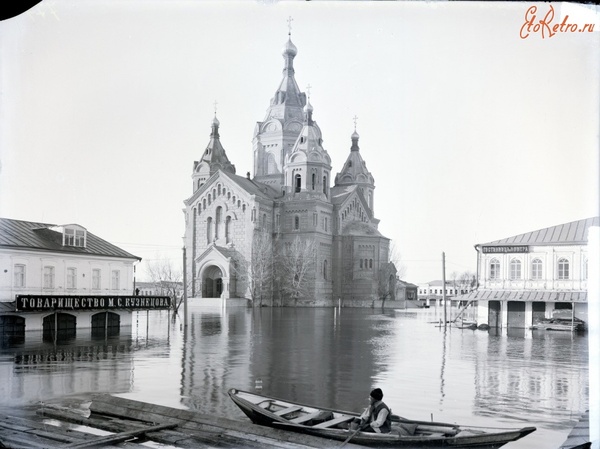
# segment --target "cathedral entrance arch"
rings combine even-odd
[[[222,271],[217,265],[212,265],[203,270],[201,280],[202,278],[202,298],[217,298],[222,296],[223,290],[223,275]]]

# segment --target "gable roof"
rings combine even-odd
[[[209,192],[211,188],[218,183],[220,178],[227,178],[220,181],[225,183],[227,179],[234,183],[249,195],[253,195],[262,198],[273,200],[281,195],[281,193],[272,187],[254,180],[248,179],[248,177],[242,177],[220,169],[219,169],[214,173],[212,174],[206,182],[191,195],[188,199],[184,200],[184,205],[190,205],[199,197],[203,195],[208,190]]]
[[[599,217],[592,217],[537,230],[490,242],[476,245],[476,247],[483,246],[525,245],[534,245],[539,246],[585,244],[587,243],[587,236],[589,227],[594,226],[599,226]]]
[[[99,256],[114,257],[121,258],[143,260],[139,257],[131,254],[91,233],[92,232],[86,231],[86,247],[62,246],[62,233],[51,229],[57,225],[52,224],[26,221],[4,218],[0,218],[0,247],[27,250],[25,249]]]

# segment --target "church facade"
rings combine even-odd
[[[184,201],[187,293],[190,298],[247,298],[255,305],[270,306],[300,305],[305,306],[337,305],[344,302],[394,299],[396,269],[389,259],[390,240],[378,231],[379,220],[374,215],[374,179],[360,153],[356,128],[351,136],[350,152],[340,171],[334,175],[331,158],[323,146],[322,132],[313,116],[313,108],[307,95],[298,88],[293,63],[298,50],[289,38],[283,49],[284,66],[282,80],[269,104],[264,119],[256,123],[252,145],[254,176],[238,176],[221,143],[216,113],[212,122],[209,141],[199,161],[194,162],[192,177],[193,194]]]

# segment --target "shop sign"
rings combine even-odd
[[[171,297],[165,296],[78,296],[41,295],[16,295],[16,311],[45,311],[74,310],[108,310],[129,309],[144,310],[167,309],[171,308]]]
[[[529,245],[512,245],[510,246],[482,246],[482,252],[485,253],[529,253]]]

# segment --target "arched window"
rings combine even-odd
[[[323,178],[323,192],[326,196],[327,194],[327,178],[325,175]]]
[[[371,259],[369,259],[369,268],[372,269],[373,267],[373,260]]]
[[[520,280],[521,278],[521,261],[517,259],[512,259],[510,263],[510,278],[513,280]]]
[[[207,220],[207,243],[211,243],[213,239],[212,225],[213,223],[212,217],[208,217]]]
[[[218,195],[221,195],[221,186],[222,185],[218,184]]]
[[[216,210],[215,230],[215,238],[219,240],[220,234],[220,230],[222,219],[222,208],[220,205]]]
[[[208,194],[208,205],[212,204],[211,203],[211,194]]]
[[[267,218],[266,214],[263,214],[262,217],[262,221],[261,225],[263,229],[266,229]]]
[[[558,260],[558,279],[561,280],[565,280],[570,278],[569,269],[569,262],[566,258],[562,258]]]
[[[498,260],[493,258],[490,262],[489,267],[489,278],[492,279],[499,279],[500,277],[500,264]]]
[[[298,193],[301,191],[301,176],[300,174],[296,174],[295,177],[295,192]]]
[[[366,270],[368,267],[368,259],[364,259],[364,266]]]
[[[203,210],[205,210],[207,205],[206,199],[203,199],[202,206]]]
[[[231,216],[227,216],[226,218],[225,225],[225,233],[226,243],[231,243]]]
[[[363,267],[363,259],[360,259],[360,269],[364,268]]]
[[[300,225],[299,216],[296,215],[294,218],[294,229],[297,230],[299,229],[299,223]]]
[[[542,261],[538,258],[537,258],[532,261],[531,270],[531,279],[534,280],[541,280],[542,278]]]
[[[327,260],[324,260],[323,267],[323,277],[326,281],[327,279]]]
[[[312,176],[312,190],[315,190],[316,178],[316,174],[313,173]]]

